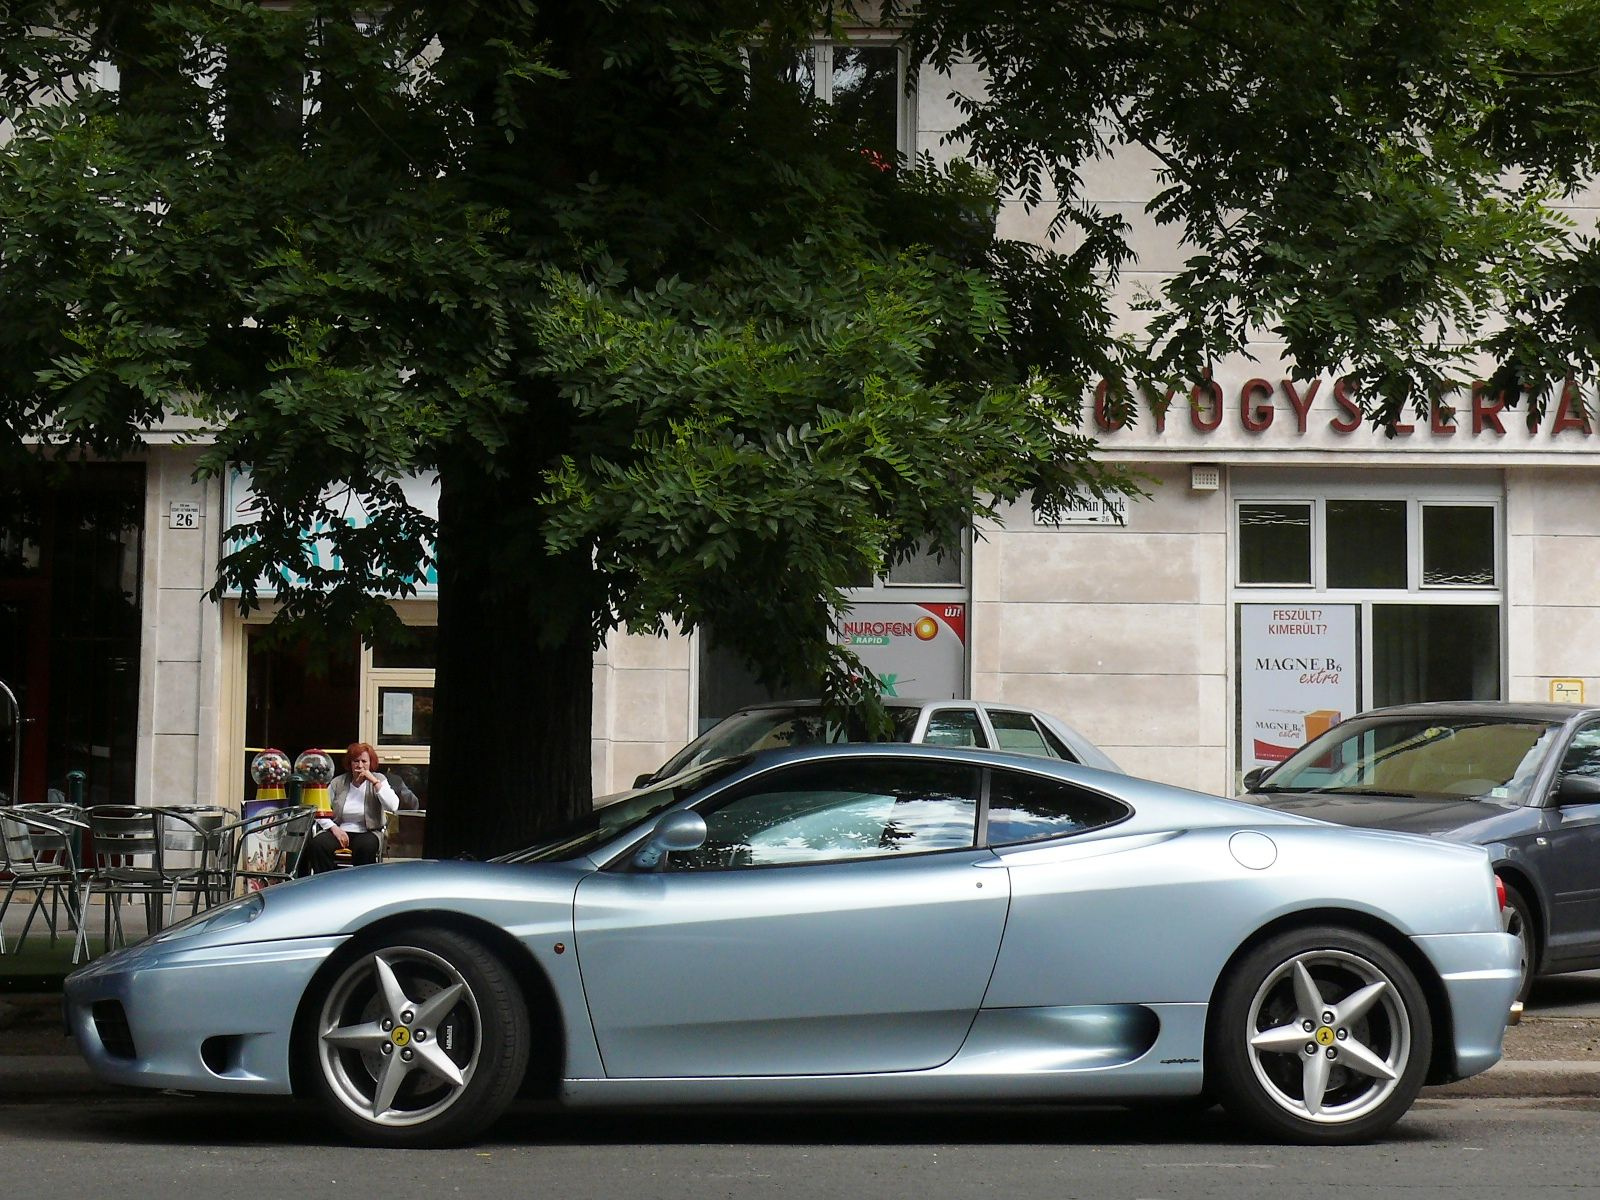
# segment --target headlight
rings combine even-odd
[[[212,933],[243,925],[255,920],[264,911],[265,899],[259,891],[247,896],[230,901],[184,920],[167,928],[149,940],[153,942],[166,942],[193,936],[205,932]]]

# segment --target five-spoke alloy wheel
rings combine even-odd
[[[1291,931],[1272,938],[1244,956],[1224,980],[1208,1033],[1208,1062],[1218,1094],[1234,1114],[1279,1136],[1306,1142],[1335,1143],[1368,1139],[1388,1128],[1409,1108],[1423,1083],[1432,1050],[1432,1026],[1426,1002],[1410,968],[1382,943],[1357,931],[1326,927]]]
[[[505,965],[476,941],[445,929],[421,929],[391,934],[358,947],[324,989],[307,1033],[312,1079],[336,1120],[356,1138],[379,1145],[449,1145],[473,1137],[503,1111],[521,1083],[529,1052],[529,1020],[521,994]]]

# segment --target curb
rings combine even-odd
[[[1466,1098],[1532,1098],[1575,1097],[1600,1098],[1600,1063],[1572,1060],[1503,1060],[1486,1072],[1456,1083],[1425,1088],[1422,1094],[1423,1098],[1445,1099]]]

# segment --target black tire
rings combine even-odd
[[[529,1015],[511,970],[493,953],[470,937],[437,927],[394,931],[363,943],[342,960],[311,999],[301,1029],[302,1075],[337,1125],[356,1141],[379,1146],[422,1147],[458,1145],[477,1136],[507,1108],[524,1079],[531,1039]]]
[[[1329,926],[1290,931],[1273,936],[1232,965],[1217,991],[1207,1033],[1207,1083],[1233,1116],[1282,1140],[1314,1144],[1340,1144],[1372,1139],[1392,1126],[1412,1105],[1424,1081],[1432,1053],[1432,1021],[1422,990],[1407,965],[1378,940],[1357,931]]]
[[[1522,893],[1511,884],[1505,886],[1506,900],[1502,915],[1505,930],[1518,936],[1522,944],[1522,980],[1515,998],[1518,1002],[1526,1002],[1538,973],[1539,951],[1538,925],[1531,906]]]

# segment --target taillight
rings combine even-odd
[[[1507,891],[1506,886],[1502,878],[1497,873],[1494,877],[1498,906],[1503,911],[1507,905]]]

